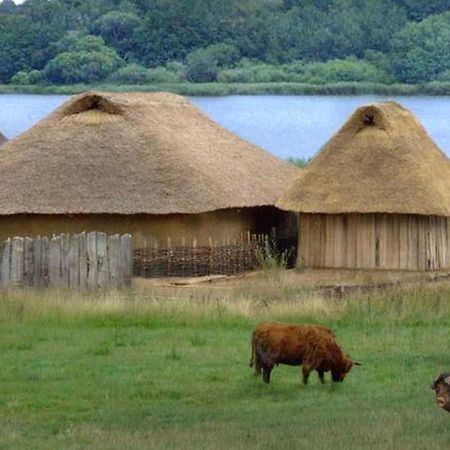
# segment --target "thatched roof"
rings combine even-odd
[[[199,213],[219,209],[273,205],[284,189],[287,180],[294,179],[299,170],[218,126],[180,95],[165,93],[132,93],[122,94],[93,92],[74,97],[28,131],[4,145],[0,154],[0,214],[27,213],[55,214],[100,213],[135,214]]]
[[[450,216],[450,162],[446,155],[438,148],[418,121],[408,110],[392,102],[359,107],[344,125],[321,150],[315,159],[303,169],[276,204],[283,209],[309,213],[396,213]]]
[[[4,144],[7,140],[7,139],[0,131],[0,145]]]

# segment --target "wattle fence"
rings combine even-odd
[[[294,267],[296,256],[296,239],[275,239],[262,234],[243,233],[240,238],[234,241],[227,240],[219,243],[210,241],[208,245],[199,246],[195,239],[189,242],[184,240],[181,245],[173,246],[170,237],[164,246],[143,246],[134,250],[133,255],[133,276],[148,278],[167,277],[190,277],[210,275],[232,275],[261,268],[264,251],[270,248],[279,253],[286,254],[286,262],[288,267]],[[276,240],[276,249],[272,247]]]
[[[132,240],[130,234],[109,236],[104,233],[95,232],[72,235],[61,235],[50,238],[45,237],[33,239],[20,237],[11,238],[4,242],[0,249],[0,289],[27,287],[59,287],[76,289],[117,288],[130,286],[132,277]]]

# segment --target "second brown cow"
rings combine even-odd
[[[256,377],[262,374],[264,382],[270,383],[270,374],[275,365],[282,364],[297,366],[302,365],[303,383],[307,384],[310,372],[316,370],[322,383],[324,382],[324,373],[330,371],[332,376],[332,380],[336,382],[342,382],[353,365],[361,365],[352,359],[348,355],[344,354],[336,341],[334,333],[329,328],[313,325],[292,325],[274,322],[263,322],[256,327],[253,333],[251,342],[252,350],[250,366],[254,366]]]

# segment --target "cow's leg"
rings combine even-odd
[[[268,366],[270,367],[263,367],[263,381],[268,384],[270,383],[270,375],[273,368],[273,366]]]
[[[307,385],[308,381],[308,378],[311,371],[311,367],[307,364],[304,363],[302,367],[303,381],[304,385]]]
[[[324,377],[324,372],[325,371],[317,369],[319,370],[317,370],[319,378],[322,384],[326,383],[325,382]]]

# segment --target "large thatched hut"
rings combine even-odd
[[[277,203],[281,208],[299,212],[299,261],[307,267],[403,269],[416,270],[428,270],[450,268],[450,161],[433,142],[416,118],[406,109],[394,102],[360,107],[322,149],[315,159],[302,171]]]
[[[7,140],[7,139],[0,131],[0,145],[4,144]]]
[[[182,96],[166,93],[133,93],[121,94],[92,92],[74,97],[28,131],[3,145],[0,154],[0,239],[15,235],[33,236],[96,230],[111,233],[132,233],[135,246],[145,245],[162,247],[168,243],[174,246],[194,240],[200,245],[236,239],[243,232],[266,232],[283,222],[287,215],[273,206],[287,180],[296,176],[297,169],[227,131],[209,119]]]

